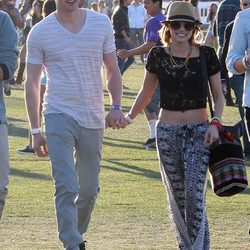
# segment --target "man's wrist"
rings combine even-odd
[[[39,134],[41,132],[41,128],[40,127],[38,128],[31,128],[30,131],[32,135]]]
[[[122,110],[122,109],[121,105],[117,104],[113,104],[113,106],[112,104],[110,108],[112,109],[110,110]]]
[[[249,64],[248,59],[245,55],[242,60],[242,62],[243,66],[247,69],[250,69],[250,62]]]

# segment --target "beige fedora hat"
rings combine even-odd
[[[165,24],[166,24],[170,22],[171,21],[179,21],[194,22],[198,24],[202,24],[197,20],[196,19],[194,9],[192,4],[188,2],[176,1],[171,3],[170,4],[167,13],[166,17],[166,21],[161,22]]]

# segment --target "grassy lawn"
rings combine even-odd
[[[171,250],[176,249],[175,240],[168,217],[166,196],[159,172],[156,151],[147,151],[141,148],[141,144],[148,138],[148,128],[144,115],[140,114],[134,123],[124,130],[113,130],[109,129],[105,131],[101,177],[101,190],[86,237],[88,242],[87,246],[89,250],[146,249],[167,249]],[[8,112],[11,170],[8,199],[0,227],[0,249],[7,250],[34,250],[38,249],[49,250],[62,248],[57,236],[53,198],[54,192],[49,159],[39,159],[34,156],[18,155],[16,149],[27,145],[28,124],[24,105],[23,88],[12,90],[12,95],[6,98]],[[219,198],[212,194],[210,186],[208,183],[207,200],[207,207],[210,226],[212,250],[245,250],[250,249],[248,230],[250,223],[250,188],[244,193],[228,198]],[[123,83],[129,88],[124,90],[123,105],[124,111],[128,111],[138,91],[142,82],[144,70],[142,65],[134,65],[123,75]],[[238,108],[226,107],[224,113],[223,120],[230,124],[239,120]],[[106,110],[110,109],[106,91],[105,98]],[[250,166],[247,174],[250,176]]]

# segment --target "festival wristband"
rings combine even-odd
[[[244,58],[243,56],[242,62],[243,66],[247,69],[250,69],[250,63],[249,65],[248,60],[246,56]]]
[[[41,132],[41,128],[32,128],[30,131],[32,135],[37,134],[39,134]]]
[[[128,124],[134,123],[133,122],[133,120],[127,112],[125,115],[125,118]]]
[[[212,117],[211,121],[215,120],[219,122],[220,124],[221,122],[221,118],[217,117]]]
[[[115,105],[111,105],[111,109],[117,110],[121,110],[121,106],[120,105],[114,104]]]
[[[221,131],[222,125],[219,121],[215,120],[212,120],[210,123],[210,125],[216,126],[219,133],[220,129]]]

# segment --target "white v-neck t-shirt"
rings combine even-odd
[[[63,27],[58,21],[54,13],[49,16],[34,26],[29,34],[27,42],[27,62],[33,64],[45,64],[48,75],[48,83],[45,95],[43,114],[54,113],[64,113],[70,116],[78,122],[83,127],[95,129],[104,128],[104,112],[103,95],[102,78],[101,74],[103,62],[103,55],[115,51],[114,39],[112,25],[108,17],[102,14],[86,10],[86,20],[81,30],[76,34],[72,33]]]

